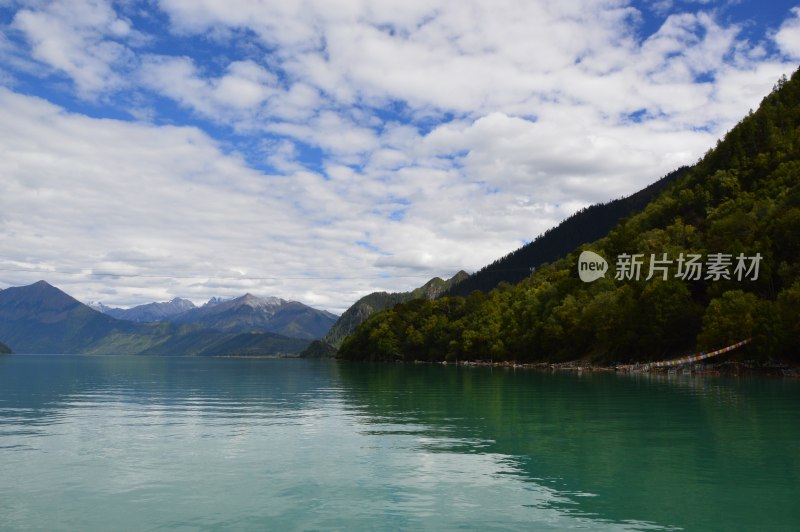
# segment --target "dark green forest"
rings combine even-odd
[[[342,344],[338,357],[353,360],[472,360],[521,362],[583,360],[600,363],[654,360],[721,347],[752,336],[753,342],[732,356],[761,360],[776,359],[800,361],[800,71],[780,80],[755,113],[751,112],[693,167],[679,171],[679,175],[640,212],[622,220],[600,239],[577,248],[551,264],[544,264],[517,284],[502,283],[487,294],[476,290],[466,297],[446,297],[435,300],[414,300],[373,315]],[[698,280],[679,276],[677,257],[695,254],[705,259],[720,252],[734,258],[729,278],[710,279],[705,270]],[[642,272],[648,273],[651,256],[662,257],[665,252],[673,262],[651,279],[617,279],[613,270],[621,254],[643,254]],[[588,249],[606,258],[613,271],[593,283],[582,283],[577,274],[578,255]],[[733,268],[739,255],[761,258],[758,275],[737,279]]]

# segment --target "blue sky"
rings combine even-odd
[[[717,1],[404,1],[310,0],[287,2],[228,0],[0,1],[0,288],[46,279],[84,300],[123,306],[181,296],[197,301],[249,292],[298,300],[337,312],[372,290],[408,290],[433,277],[474,270],[509,252],[586,205],[632,193],[682,164],[692,164],[800,62],[800,6],[794,2]]]

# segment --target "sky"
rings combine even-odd
[[[800,63],[800,4],[795,1],[625,0],[129,0],[0,0],[0,288],[46,280],[81,300],[123,307],[182,296],[196,302],[250,293],[294,300],[339,313],[369,291],[409,291],[434,276],[446,278],[463,269],[472,272],[516,249],[585,206],[631,194],[682,165],[692,165]]]

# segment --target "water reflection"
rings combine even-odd
[[[98,432],[116,431],[120,434],[129,432],[130,442],[144,444],[155,436],[169,438],[191,431],[193,437],[204,438],[218,429],[226,429],[229,435],[243,434],[249,427],[273,424],[300,424],[316,403],[326,401],[335,366],[328,364],[313,371],[290,365],[278,372],[265,371],[268,361],[229,359],[169,359],[154,357],[92,357],[20,356],[0,358],[0,445],[9,448],[35,450],[40,448],[36,437],[69,436],[68,431],[75,430],[75,417],[82,417],[80,440],[97,436]]]
[[[522,477],[564,495],[575,492],[582,496],[562,498],[552,505],[575,515],[594,516],[622,524],[632,520],[684,527],[726,522],[735,528],[758,528],[766,514],[774,522],[789,525],[799,518],[792,500],[798,486],[800,438],[796,417],[800,408],[798,383],[763,379],[731,380],[695,377],[681,379],[607,374],[572,374],[498,369],[427,366],[357,365],[342,365],[343,390],[355,413],[370,422],[428,426],[432,436],[449,436],[430,448],[433,452],[488,453],[509,457]],[[746,511],[755,504],[762,512]]]
[[[799,522],[794,498],[799,474],[798,383],[762,380],[682,379],[606,374],[553,374],[485,368],[343,364],[295,360],[197,359],[190,358],[13,356],[0,359],[0,514],[14,528],[105,529],[109,519],[137,528],[414,528],[661,529],[668,528],[760,529],[766,514],[777,528]]]

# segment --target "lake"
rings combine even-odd
[[[12,355],[0,357],[0,529],[93,530],[389,529],[628,530],[796,530],[800,519],[800,381],[785,379],[552,373],[529,370],[403,365],[366,365],[290,359],[227,359]]]

